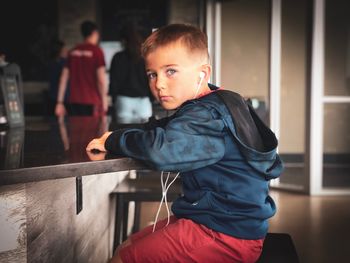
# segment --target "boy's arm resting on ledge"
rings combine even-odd
[[[124,155],[141,160],[153,168],[158,170],[175,171],[186,171],[200,168],[214,163],[221,159],[225,153],[224,130],[224,122],[220,119],[214,119],[206,108],[202,106],[187,105],[179,112],[176,117],[170,120],[164,127],[160,126],[152,129],[130,129],[118,130],[112,133],[107,139],[105,143],[105,148],[115,154]]]
[[[147,123],[133,124],[118,124],[119,129],[118,129],[114,132],[109,131],[109,132],[104,133],[101,137],[97,138],[94,139],[90,141],[86,148],[87,151],[90,151],[95,150],[103,152],[107,151],[105,147],[106,140],[110,135],[110,141],[119,141],[119,136],[126,131],[135,130],[140,131],[152,129],[159,126],[163,127],[167,124],[170,118],[168,117],[161,119],[157,120],[157,119],[151,117]],[[118,144],[110,143],[110,147],[109,151],[110,151],[115,154],[120,155],[126,155],[119,149]],[[109,127],[112,128],[114,127]]]

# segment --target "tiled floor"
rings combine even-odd
[[[270,228],[269,232],[289,233],[292,237],[296,247],[301,263],[337,263],[350,262],[350,196],[313,197],[282,191],[272,190],[271,194],[275,201],[278,208],[276,215],[270,221]],[[143,226],[152,221],[158,207],[158,203],[144,203],[141,212],[142,217],[141,224]],[[160,218],[166,217],[165,208]]]

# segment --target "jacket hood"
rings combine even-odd
[[[240,148],[242,153],[245,157],[248,163],[256,170],[264,174],[266,179],[274,179],[280,176],[283,169],[283,164],[277,152],[278,141],[274,133],[263,122],[258,116],[252,107],[248,105],[251,116],[257,129],[257,137],[260,138],[261,145],[248,145],[238,137],[240,144]]]
[[[283,164],[277,153],[278,142],[276,137],[269,127],[267,127],[257,114],[251,105],[246,102],[238,93],[226,90],[218,90],[214,93],[217,94],[225,104],[230,114],[229,119],[226,119],[227,125],[231,131],[235,140],[237,141],[241,152],[250,166],[264,175],[267,180],[279,177],[283,169]]]

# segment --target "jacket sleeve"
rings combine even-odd
[[[112,133],[106,140],[106,149],[116,154],[122,154],[142,161],[156,170],[171,171],[178,171],[182,172],[200,168],[214,163],[221,159],[225,153],[224,132],[224,121],[220,118],[214,118],[210,111],[204,106],[189,104],[176,113],[175,117],[168,121],[164,127],[159,126],[149,130],[139,129],[132,129],[118,130]]]

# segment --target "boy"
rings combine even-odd
[[[172,208],[173,215],[168,226],[165,221],[158,222],[156,229],[152,234],[152,226],[133,235],[118,248],[112,262],[255,262],[259,257],[268,227],[267,219],[275,214],[275,205],[268,193],[268,179],[279,177],[282,169],[281,161],[276,153],[277,141],[272,132],[251,112],[244,106],[234,107],[222,98],[234,94],[233,99],[244,102],[238,94],[222,90],[208,84],[210,69],[206,35],[194,26],[174,24],[163,27],[154,33],[143,43],[142,52],[146,62],[146,69],[152,93],[165,110],[178,110],[172,116],[145,125],[144,129],[124,129],[106,133],[100,138],[92,140],[86,150],[98,149],[132,157],[141,160],[154,169],[165,171],[180,171],[183,187],[183,195],[174,202]]]

